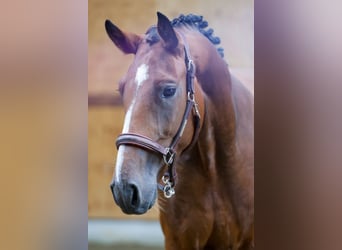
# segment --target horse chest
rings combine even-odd
[[[166,241],[176,245],[175,247],[169,249],[239,249],[232,247],[239,245],[238,241],[239,233],[235,218],[232,211],[230,211],[231,205],[225,203],[223,199],[208,193],[210,199],[200,200],[195,199],[190,202],[177,203],[177,202],[170,206],[167,213],[161,213],[161,223],[165,235]]]
[[[218,247],[219,246],[223,249],[235,249],[233,246],[239,245],[238,241],[240,231],[230,203],[217,198],[218,199],[214,199],[214,209],[213,216],[214,214],[212,231],[209,239],[208,240],[208,245],[214,246]]]

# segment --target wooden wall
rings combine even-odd
[[[114,165],[116,158],[115,138],[121,132],[124,116],[123,109],[119,106],[113,105],[109,106],[101,105],[90,105],[88,111],[88,194],[88,213],[89,217],[103,217],[124,218],[135,219],[138,217],[124,215],[114,201],[109,186],[114,170]],[[156,219],[158,215],[157,209],[152,208],[150,212],[143,216],[139,216],[139,218]]]

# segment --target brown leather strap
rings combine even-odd
[[[190,114],[194,104],[190,101],[188,100],[187,102],[185,111],[183,116],[182,121],[178,130],[176,134],[173,139],[172,144],[171,142],[170,148],[175,149],[177,145],[183,134],[185,128],[187,124],[188,120],[190,116]]]
[[[136,146],[151,150],[157,152],[161,153],[163,155],[167,154],[167,148],[166,148],[150,139],[150,138],[138,134],[130,133],[126,133],[119,135],[116,141],[116,145],[117,149],[118,149],[120,145],[124,144]]]

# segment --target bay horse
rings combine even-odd
[[[164,15],[158,12],[158,21],[156,26],[150,27],[144,36],[122,31],[110,21],[106,19],[105,28],[110,38],[123,53],[135,55],[133,62],[119,84],[119,89],[126,112],[122,134],[115,140],[118,151],[113,181],[110,186],[115,201],[125,214],[143,214],[154,205],[157,197],[160,214],[160,222],[165,238],[165,249],[254,249],[254,98],[244,85],[231,75],[223,58],[223,49],[216,46],[221,42],[219,38],[213,36],[213,30],[207,28],[208,24],[201,15],[182,15],[171,21]]]

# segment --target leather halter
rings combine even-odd
[[[193,137],[191,142],[186,149],[191,148],[196,143],[200,130],[200,114],[198,109],[198,105],[195,99],[194,81],[195,73],[195,66],[193,61],[191,58],[188,44],[184,42],[186,73],[186,79],[187,99],[185,111],[179,128],[171,143],[168,147],[165,147],[145,136],[134,133],[124,133],[119,135],[116,141],[117,150],[120,145],[130,145],[156,152],[162,155],[165,164],[168,168],[167,172],[165,172],[162,178],[163,185],[158,183],[158,188],[163,191],[166,198],[172,197],[175,193],[174,187],[176,175],[174,165],[176,155],[176,151],[175,149],[182,136],[190,115],[192,109],[193,113],[194,123],[195,128]]]

